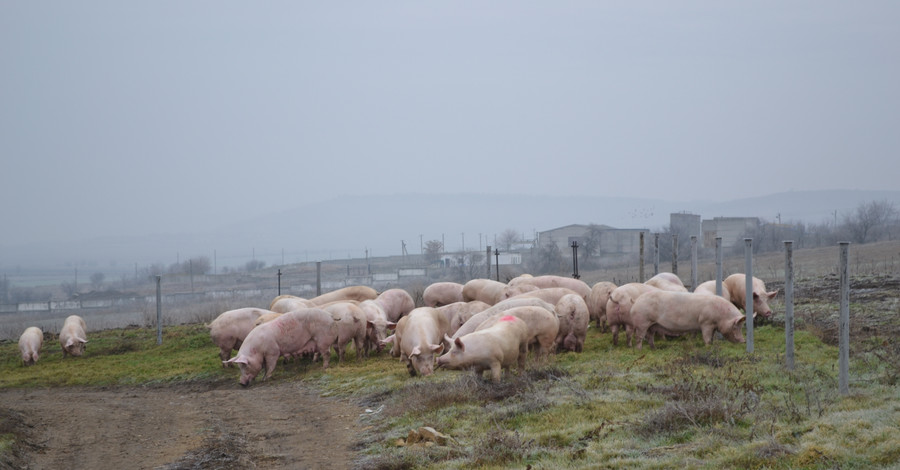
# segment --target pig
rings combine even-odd
[[[768,305],[768,301],[774,299],[778,291],[767,292],[763,281],[753,276],[752,281],[753,313],[755,319],[757,314],[767,318],[771,316],[773,312]],[[727,289],[730,294],[730,301],[739,309],[744,310],[746,302],[746,275],[738,273],[728,276],[723,282],[723,286],[727,286]]]
[[[464,285],[454,282],[435,282],[426,287],[423,293],[423,298],[425,306],[432,307],[438,307],[464,301],[462,293]]]
[[[239,383],[246,388],[253,381],[263,368],[265,368],[264,380],[268,379],[275,370],[279,357],[291,357],[311,353],[321,354],[324,370],[329,367],[330,349],[337,339],[335,321],[330,313],[318,308],[307,308],[286,313],[273,320],[251,330],[241,345],[237,355],[225,362],[229,364],[238,364],[241,371]]]
[[[645,284],[664,290],[678,292],[687,292],[687,290],[680,278],[676,274],[669,272],[662,272],[648,279]]]
[[[474,279],[467,282],[463,288],[463,301],[470,301],[477,300],[493,305],[504,299],[504,290],[508,286],[504,283],[488,279]]]
[[[375,300],[382,308],[385,312],[389,321],[396,322],[402,317],[410,313],[415,307],[415,302],[410,294],[406,290],[396,288],[389,289],[379,294]]]
[[[694,289],[693,293],[703,295],[716,295],[716,280],[712,280],[701,283]],[[731,301],[731,295],[723,281],[722,286],[722,293],[721,297],[725,298],[727,300]]]
[[[565,350],[572,351],[579,353],[583,351],[583,348],[586,337],[590,319],[587,305],[583,298],[577,294],[567,294],[562,297],[555,306],[557,317],[559,320],[559,330],[556,340],[557,348],[557,352]]]
[[[537,286],[532,284],[523,283],[513,286],[508,286],[504,289],[502,297],[504,299],[512,298],[521,294],[541,289]]]
[[[319,307],[328,303],[343,300],[350,300],[359,301],[375,299],[378,295],[376,291],[370,287],[358,285],[356,286],[350,286],[326,293],[309,300],[317,307]]]
[[[700,330],[705,344],[709,345],[713,338],[713,333],[717,331],[730,341],[743,344],[744,340],[741,331],[745,318],[735,306],[721,297],[706,295],[696,295],[689,293],[657,290],[641,295],[635,302],[631,309],[631,319],[634,324],[637,348],[641,350],[644,337],[650,332],[649,343],[654,348],[652,331],[674,336]]]
[[[630,347],[632,343],[633,325],[631,321],[630,311],[635,300],[645,293],[659,289],[644,283],[628,283],[614,289],[610,294],[606,309],[607,322],[610,328],[612,335],[612,343],[614,346],[618,344],[618,333],[620,328],[624,328],[626,332],[627,343]]]
[[[43,333],[40,328],[32,326],[25,329],[19,339],[18,345],[24,366],[29,366],[33,365],[38,361],[43,341]]]
[[[317,306],[309,300],[298,297],[287,295],[282,295],[277,297],[271,302],[268,310],[273,312],[284,313],[302,308],[308,308]]]
[[[450,335],[456,332],[462,324],[463,324],[474,315],[491,307],[490,305],[480,301],[473,301],[469,302],[456,302],[436,308],[445,315],[450,323]]]
[[[59,334],[59,341],[62,348],[63,357],[70,355],[77,357],[83,355],[85,350],[85,346],[87,342],[85,330],[86,330],[86,325],[84,321],[80,316],[75,315],[71,315],[67,317]]]
[[[380,343],[383,347],[389,343],[393,346],[390,351],[390,355],[395,358],[399,358],[401,356],[400,345],[400,337],[407,321],[409,315],[402,317],[397,322],[393,324],[394,333],[383,340]]]
[[[531,285],[542,289],[549,288],[555,288],[559,287],[573,290],[584,298],[589,296],[591,288],[588,284],[581,280],[570,277],[551,275],[543,275],[534,277],[518,277],[510,281],[509,286],[514,287],[525,285]]]
[[[273,312],[269,312],[261,315],[254,321],[254,327],[273,320],[277,318],[284,313]],[[307,308],[306,306],[302,308]],[[236,349],[238,348],[233,348]]]
[[[591,289],[591,292],[587,300],[587,304],[590,315],[590,320],[595,322],[595,326],[605,332],[607,330],[606,315],[606,306],[611,292],[618,286],[612,282],[602,281],[594,284]]]
[[[366,344],[365,348],[367,353],[374,351],[379,352],[383,349],[384,341],[388,336],[387,331],[395,327],[396,323],[389,321],[383,308],[375,300],[367,300],[359,303],[359,308],[366,314]]]
[[[525,305],[510,308],[495,314],[480,324],[475,331],[491,327],[503,316],[510,315],[522,319],[528,326],[528,346],[535,345],[536,349],[536,362],[544,362],[551,351],[558,335],[559,327],[559,320],[552,308],[548,309],[544,306]]]
[[[321,308],[331,314],[335,321],[336,335],[335,342],[333,346],[338,355],[339,362],[342,362],[347,344],[352,341],[354,345],[356,354],[356,359],[359,360],[363,357],[367,326],[367,318],[366,314],[356,303],[347,301],[329,303]]]
[[[543,288],[519,294],[509,299],[530,298],[538,298],[554,305],[564,296],[568,294],[576,294],[576,292],[570,289],[561,287],[556,287],[552,288]]]
[[[526,323],[519,318],[511,315],[504,315],[491,327],[476,331],[453,340],[450,351],[437,359],[437,367],[455,370],[472,369],[480,378],[485,370],[490,370],[492,382],[500,383],[502,369],[508,370],[513,364],[517,364],[519,371],[524,370],[524,362],[528,340],[528,329]]]
[[[433,374],[435,357],[445,350],[444,339],[449,330],[449,323],[444,315],[435,309],[428,307],[421,307],[413,310],[405,317],[407,321],[398,325],[395,333],[397,337],[394,342],[399,341],[401,361],[405,363],[411,376],[421,375],[426,376]]]
[[[230,358],[232,350],[238,350],[246,336],[256,325],[257,320],[262,316],[275,313],[268,310],[256,308],[240,308],[224,312],[207,325],[210,330],[211,341],[219,348],[219,355],[224,367],[231,365],[223,362]]]
[[[480,324],[499,313],[504,312],[512,308],[523,306],[535,306],[543,308],[552,314],[554,318],[556,314],[554,304],[546,302],[538,298],[528,297],[517,298],[505,300],[498,303],[485,310],[474,315],[459,327],[456,332],[451,335],[453,339],[475,331]]]

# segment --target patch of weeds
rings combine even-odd
[[[354,468],[361,470],[404,470],[425,468],[437,463],[463,458],[464,454],[458,448],[445,446],[416,446],[414,447],[392,447],[381,451],[376,454],[363,457],[355,462]]]
[[[892,386],[900,384],[900,342],[877,338],[870,339],[864,349],[863,361],[878,375],[878,380],[883,384]],[[875,357],[878,361],[870,359],[870,357]]]
[[[509,431],[499,428],[494,428],[489,431],[472,447],[472,460],[474,465],[509,465],[518,463],[536,447],[533,439],[525,439],[516,431]]]
[[[683,430],[687,427],[703,427],[721,424],[733,426],[758,407],[762,390],[755,380],[744,376],[744,371],[728,367],[720,382],[701,375],[696,376],[686,369],[675,370],[669,373],[668,377],[676,377],[675,382],[669,385],[640,387],[644,392],[663,396],[667,400],[662,408],[649,414],[644,421],[637,426],[637,432],[641,435],[647,437],[662,433],[674,434]]]

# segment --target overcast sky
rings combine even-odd
[[[428,1],[290,2],[180,1],[127,2],[115,1],[3,1],[0,10],[0,194],[4,243],[149,232],[187,232],[344,195],[459,192],[646,197],[685,200],[727,200],[791,190],[900,188],[900,1],[617,2],[601,1]]]

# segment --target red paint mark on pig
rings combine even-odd
[[[513,321],[517,320],[517,317],[511,315],[507,315],[500,318],[499,322],[500,321]]]

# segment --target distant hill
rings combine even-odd
[[[307,205],[300,203],[293,209],[231,223],[200,233],[162,234],[133,237],[111,237],[89,240],[76,240],[51,246],[37,245],[5,246],[0,249],[0,273],[9,271],[17,266],[95,263],[98,272],[114,266],[123,270],[158,262],[166,265],[195,256],[209,256],[219,266],[239,266],[254,258],[265,261],[268,265],[305,261],[354,258],[384,256],[400,254],[405,241],[408,253],[420,253],[420,241],[444,240],[447,250],[472,249],[494,244],[493,237],[511,228],[530,240],[535,233],[570,224],[603,224],[618,228],[645,228],[655,231],[668,225],[671,212],[688,212],[701,215],[705,219],[720,216],[755,216],[768,221],[819,223],[840,220],[863,202],[888,199],[900,209],[900,191],[870,191],[834,190],[830,191],[793,191],[752,198],[723,201],[669,201],[633,198],[589,197],[556,197],[484,194],[402,194],[337,197],[321,204]]]

